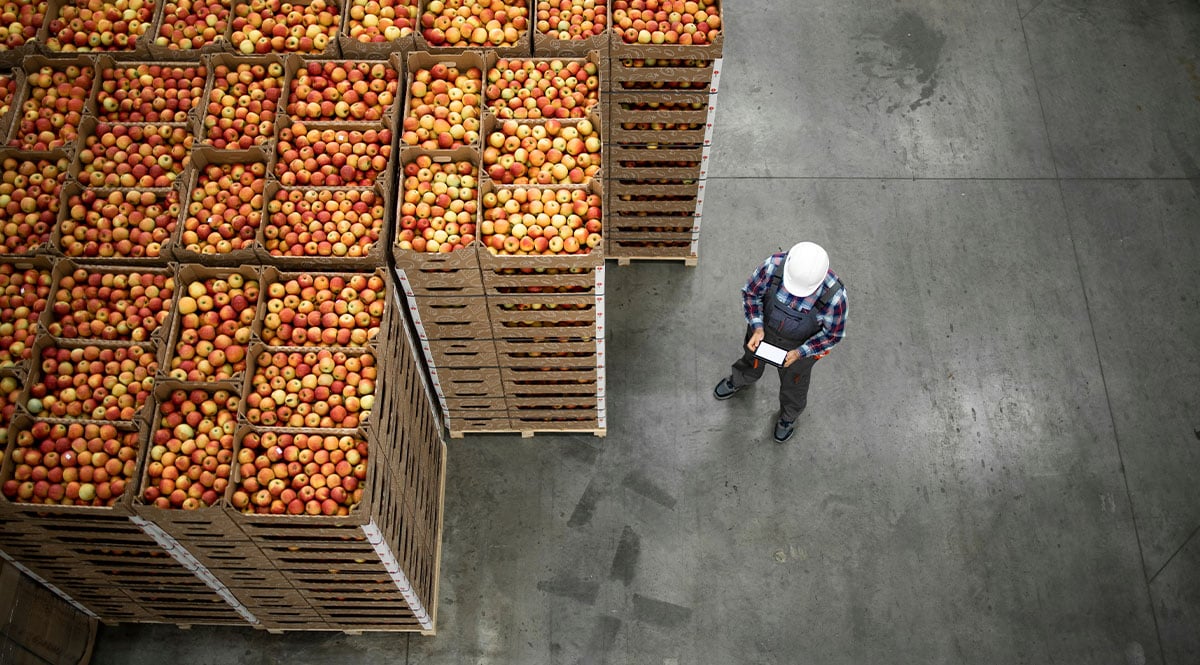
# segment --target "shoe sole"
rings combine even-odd
[[[725,396],[720,396],[714,392],[713,397],[719,401],[723,401],[728,400],[735,396],[738,393],[734,392],[729,394]]]
[[[785,437],[781,438],[773,434],[773,439],[778,443],[784,443],[791,439],[795,433],[795,429],[791,430]]]

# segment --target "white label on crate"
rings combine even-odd
[[[693,215],[696,219],[697,218],[701,217],[703,213],[703,199],[697,199],[696,206]]]
[[[410,298],[415,298],[415,293],[411,287],[411,284],[405,272],[401,268],[396,268],[395,272],[405,294]]]
[[[405,599],[414,615],[425,630],[433,630],[432,622],[424,606],[414,592],[411,584],[382,535],[381,531],[373,519],[367,524],[362,527],[363,532],[372,543],[374,548],[396,586]]]
[[[712,139],[715,125],[716,98],[716,93],[712,92],[709,102],[705,128],[704,145],[709,147],[712,143]],[[712,89],[715,90],[715,85]]]
[[[723,62],[723,58],[716,58],[713,62],[713,71],[710,85],[709,94],[713,95],[717,94],[719,86],[720,72]]]
[[[598,322],[603,321],[605,314],[605,306],[604,304],[605,300],[603,295],[596,295],[596,318]]]
[[[604,294],[605,282],[605,278],[604,265],[602,264],[596,268],[596,294],[600,295]]]
[[[35,573],[0,549],[0,556],[6,560],[23,573],[36,581],[83,613],[92,618],[98,619],[100,618],[86,607],[76,601],[56,586],[50,583]]]
[[[706,146],[702,149],[702,153],[700,163],[700,168],[699,179],[707,179],[708,168],[711,146]]]

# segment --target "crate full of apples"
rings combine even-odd
[[[6,11],[11,12],[11,21],[5,34],[0,35],[0,66],[18,66],[23,58],[37,51],[37,37],[43,25],[49,4],[48,0],[12,0],[6,4]]]
[[[51,280],[52,288],[42,320],[42,330],[57,340],[70,343],[103,342],[110,343],[159,344],[164,342],[169,325],[175,285],[174,271],[166,268],[140,268],[109,266],[83,266],[68,260],[57,262]]]
[[[187,63],[119,62],[107,54],[96,57],[99,80],[94,101],[88,104],[87,109],[100,120],[112,123],[188,123],[193,108],[203,107],[207,73],[206,66]]]
[[[263,282],[265,286],[265,312],[259,336],[265,345],[273,347],[334,347],[360,349],[378,347],[387,302],[386,277],[381,269],[372,273],[342,273],[282,272],[272,267],[263,269]]]
[[[200,146],[207,146],[218,149],[245,149],[268,146],[275,135],[275,121],[287,94],[284,61],[279,55],[266,54],[248,57],[241,57],[228,54],[215,54],[206,59],[209,75],[195,131]]]
[[[68,175],[70,160],[65,152],[56,151],[43,158],[31,159],[18,151],[0,151],[0,255],[8,258],[30,256],[44,251],[51,238],[59,213],[61,188]]]
[[[38,329],[38,323],[52,296],[52,261],[45,258],[30,258],[17,263],[0,263],[0,375],[24,377],[28,373],[30,360]]]
[[[260,231],[260,244],[266,255],[264,262],[285,269],[317,268],[324,270],[353,270],[374,268],[384,263],[385,246],[382,241],[392,202],[381,183],[369,188],[285,188],[270,182],[265,193],[265,216]]]
[[[37,56],[29,56],[23,62],[24,82],[16,97],[18,114],[8,131],[7,144],[13,148],[41,152],[62,149],[69,151],[74,149],[87,104],[93,97],[96,80],[96,68],[90,58],[80,56],[58,60]]]
[[[606,129],[607,140],[618,145],[651,145],[702,144],[711,141],[712,124],[715,118],[715,98],[704,92],[621,92],[608,94],[609,114]]]
[[[260,268],[248,266],[237,268],[213,268],[196,265],[184,265],[177,271],[175,282],[174,318],[166,346],[167,354],[160,378],[180,382],[216,385],[234,390],[240,389],[247,367],[250,344],[255,339],[257,322],[261,320]]]
[[[225,151],[202,148],[193,152],[192,167],[185,178],[186,186],[180,225],[173,242],[173,255],[176,260],[207,265],[237,266],[257,262],[260,248],[257,240],[264,213],[269,157],[261,151]]]
[[[394,53],[406,53],[413,50],[418,22],[419,0],[346,0],[341,27],[338,37],[342,54],[347,57],[366,58],[384,58]]]
[[[156,0],[51,0],[46,13],[47,37],[43,48],[52,54],[68,54],[86,52],[143,52],[147,34],[155,17]]]
[[[439,53],[460,53],[470,50],[492,50],[503,57],[523,57],[531,54],[529,10],[525,0],[428,0],[422,3],[423,9],[420,18],[420,31],[417,37],[417,48]]]
[[[499,186],[486,182],[481,194],[480,237],[488,251],[480,254],[481,268],[506,267],[504,262],[512,257],[521,257],[521,267],[564,268],[593,266],[602,262],[603,226],[603,191],[599,180],[593,179],[589,184],[577,186]]]
[[[80,127],[82,137],[77,157],[69,173],[82,184],[92,187],[117,188],[162,189],[171,188],[188,167],[194,138],[190,128],[185,124],[164,123],[146,124],[109,123],[90,116],[84,119]]]
[[[158,20],[152,28],[152,38],[148,39],[148,50],[152,58],[167,60],[194,60],[203,54],[225,52],[231,48],[226,34],[231,21],[232,0],[161,0],[163,7]]]
[[[167,383],[156,388],[156,405],[147,452],[148,457],[138,485],[137,502],[163,510],[196,510],[216,506],[224,496],[230,480],[234,461],[234,436],[238,427],[237,418],[240,401],[238,394],[229,390],[206,388],[188,388]]]
[[[615,58],[691,58],[712,59],[721,58],[723,53],[723,25],[720,0],[611,0],[610,57]]]
[[[503,59],[489,53],[486,57],[487,66],[483,102],[491,113],[501,119],[584,118],[599,104],[601,72],[605,67],[598,53],[594,51],[581,58],[523,58]]]
[[[345,122],[352,123],[382,123],[386,119],[394,125],[404,96],[401,92],[403,59],[398,53],[386,59],[372,60],[347,60],[305,61],[293,55],[288,62],[288,86],[285,111],[289,119],[313,124]]]
[[[477,152],[466,147],[451,151],[408,151],[402,158],[400,192],[394,253],[443,254],[469,249],[477,237],[479,177]]]
[[[181,212],[178,190],[174,188],[163,190],[109,189],[86,187],[71,181],[63,190],[64,207],[52,234],[51,243],[63,255],[79,263],[166,265],[171,255],[172,240]]]
[[[482,168],[492,183],[509,185],[582,185],[602,176],[602,145],[599,115],[593,111],[588,117],[575,120],[498,120],[490,115],[485,118],[484,127],[485,146],[482,153]]]
[[[296,121],[279,129],[275,167],[275,176],[284,187],[372,187],[379,183],[386,188],[392,177],[392,158],[395,136],[389,119],[380,124],[360,123],[307,123]]]
[[[233,0],[230,39],[233,50],[242,55],[260,55],[270,53],[295,53],[315,57],[332,57],[337,55],[337,37],[341,15],[341,3],[333,0]]]
[[[429,150],[451,150],[463,147],[478,149],[481,128],[484,57],[475,53],[437,56],[422,52],[409,53],[407,64],[406,116],[402,120],[400,141],[404,148],[419,148]]]
[[[553,57],[584,57],[592,50],[607,53],[609,42],[607,0],[536,0],[532,3],[533,11],[533,52],[538,58]]]
[[[368,424],[375,402],[375,386],[377,374],[376,357],[374,350],[328,347],[285,348],[254,345],[250,354],[252,365],[246,376],[242,391],[244,398],[241,418],[249,425],[261,428],[296,428],[353,431]]]

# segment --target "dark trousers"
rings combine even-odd
[[[781,409],[780,418],[786,421],[794,421],[806,408],[812,368],[818,360],[814,358],[800,358],[787,367],[778,367],[780,383],[779,396]],[[738,388],[751,384],[761,378],[768,363],[758,358],[746,346],[754,329],[748,326],[743,343],[743,355],[732,365],[731,382]],[[791,347],[799,346],[798,342]]]

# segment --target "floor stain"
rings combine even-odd
[[[692,609],[664,601],[648,598],[634,593],[633,598],[633,616],[635,620],[667,628],[674,628],[682,625],[689,621],[692,614]]]
[[[673,509],[677,501],[673,496],[652,481],[638,470],[627,475],[624,479],[622,485],[627,488],[669,509]]]
[[[596,505],[600,497],[600,491],[596,488],[594,479],[589,483],[577,504],[568,522],[568,527],[578,527],[590,523],[594,513]]]
[[[596,582],[567,578],[539,581],[536,586],[539,591],[558,596],[569,598],[588,605],[594,605],[598,595],[600,585]]]
[[[906,106],[910,112],[933,103],[938,84],[939,69],[945,60],[944,51],[947,39],[944,33],[931,27],[919,16],[912,12],[904,12],[889,28],[879,33],[865,32],[855,37],[861,44],[856,54],[856,61],[862,73],[874,82],[885,81],[894,85],[891,90],[868,92],[872,88],[878,88],[878,83],[869,84],[862,91],[872,97],[871,103],[879,103],[886,97],[891,100],[885,110],[889,115]]]
[[[635,575],[640,553],[640,537],[627,524],[623,529],[617,549],[613,559],[609,579],[620,580],[626,587],[631,583]]]

